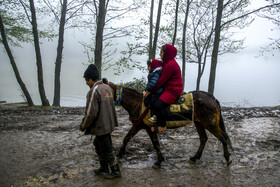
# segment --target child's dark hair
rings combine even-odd
[[[94,64],[90,64],[84,73],[84,76],[83,77],[87,80],[92,79],[94,81],[99,80],[99,72],[97,68]]]
[[[152,62],[152,60],[148,60],[147,62],[147,66],[151,66]]]

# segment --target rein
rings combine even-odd
[[[147,107],[140,117],[137,119],[132,119],[131,117],[129,118],[133,124],[134,125],[139,125],[143,120],[147,114],[149,110],[149,107]]]

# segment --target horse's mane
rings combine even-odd
[[[122,87],[125,91],[130,93],[131,95],[136,96],[142,96],[141,92],[138,92],[137,90],[127,87],[126,87],[119,85],[115,85],[115,84],[111,82],[109,84],[109,81],[105,78],[102,79],[103,83],[110,85],[110,87],[112,87],[114,89]]]
[[[132,88],[126,87],[124,87],[122,88],[134,95],[140,95],[142,94],[138,91]]]

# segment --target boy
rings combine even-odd
[[[162,66],[162,62],[158,60],[154,59],[153,59],[147,62],[147,64],[149,73],[148,76],[148,82],[144,93],[142,94],[145,95],[145,92],[151,92],[156,86],[157,82],[161,75],[162,69],[161,64]],[[155,92],[156,93],[150,94],[144,99],[144,102],[145,106],[150,106],[153,111],[153,104],[159,97],[162,93],[163,91],[163,87],[159,89]],[[156,116],[154,115],[153,117],[149,119],[151,122],[155,122],[156,120]]]
[[[121,173],[120,168],[113,151],[113,147],[111,137],[111,133],[118,124],[117,119],[115,108],[114,104],[113,91],[108,85],[103,83],[99,78],[99,73],[95,65],[90,64],[84,73],[84,77],[86,81],[86,84],[91,88],[87,95],[86,112],[79,129],[86,134],[90,134],[95,135],[94,144],[96,152],[99,158],[100,168],[93,171],[97,175],[103,175],[105,179],[110,179],[114,178],[121,177]],[[109,172],[109,167],[110,165],[111,172]]]

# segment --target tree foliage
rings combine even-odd
[[[126,42],[128,37],[134,34],[133,29],[134,28],[138,27],[137,22],[132,20],[137,20],[137,15],[135,14],[143,4],[146,1],[138,0],[131,0],[126,2],[118,0],[101,0],[97,1],[92,1],[86,5],[85,11],[87,14],[87,18],[85,22],[86,28],[90,29],[92,35],[90,43],[81,42],[84,47],[86,53],[88,57],[88,61],[91,63],[95,63],[100,70],[106,70],[110,68],[114,68],[117,75],[125,68],[131,69],[138,66],[137,62],[132,63],[127,63],[126,59],[121,54],[130,54],[123,51],[125,50],[120,49],[120,46],[125,47],[121,44]],[[116,54],[120,54],[119,58]]]
[[[257,15],[268,20],[269,21],[271,21],[275,26],[273,30],[279,31],[280,29],[280,1],[274,0],[265,0],[269,3],[270,7],[262,11],[257,13]],[[271,42],[266,46],[262,48],[261,53],[262,55],[266,52],[274,51],[275,50],[279,51],[280,49],[280,37],[276,37],[274,38],[269,38]],[[273,52],[272,53],[273,55]]]

